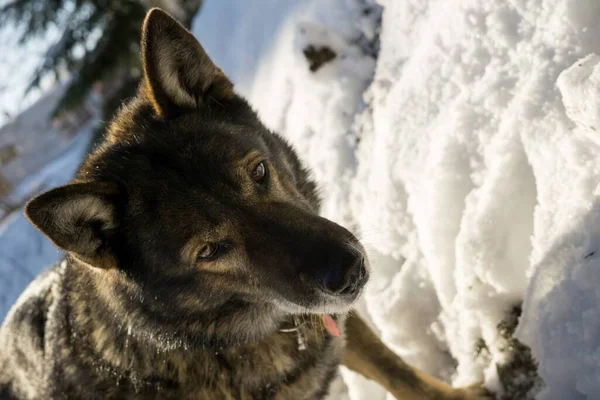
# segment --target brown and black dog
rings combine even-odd
[[[142,38],[144,79],[137,96],[119,112],[109,129],[104,143],[87,159],[72,183],[42,194],[26,205],[28,219],[68,255],[65,261],[37,278],[14,306],[0,330],[0,399],[115,399],[138,398],[181,399],[317,399],[324,398],[340,363],[380,383],[399,399],[479,399],[487,396],[481,388],[455,389],[406,365],[354,314],[346,315],[367,282],[369,267],[363,246],[347,229],[318,216],[319,202],[315,187],[292,148],[283,139],[265,128],[247,102],[234,92],[231,81],[212,62],[195,38],[167,14],[154,8],[145,19]]]

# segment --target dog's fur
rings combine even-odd
[[[345,316],[369,277],[365,251],[353,234],[336,224],[318,216],[319,203],[314,185],[289,144],[263,126],[246,101],[234,93],[231,82],[212,62],[194,37],[165,13],[156,9],[149,12],[143,29],[142,48],[144,80],[137,97],[124,107],[110,126],[105,143],[89,156],[72,183],[40,195],[29,203],[25,211],[32,222],[68,255],[64,262],[35,279],[10,312],[0,331],[0,398],[39,399],[120,399],[124,398],[199,399],[323,399],[343,357],[347,366],[381,383],[400,399],[479,399],[479,390],[456,390],[407,366],[385,346],[356,315]],[[344,334],[338,337],[330,319],[326,330],[323,315],[333,315]]]

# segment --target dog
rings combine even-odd
[[[341,364],[381,384],[398,399],[488,399],[485,390],[479,387],[456,389],[403,363],[351,309],[370,276],[366,250],[350,231],[318,215],[319,203],[316,187],[290,145],[263,125],[249,104],[234,92],[232,83],[211,60],[192,34],[162,10],[152,8],[144,22],[141,47],[144,76],[137,95],[122,108],[108,128],[104,142],[87,158],[71,183],[39,195],[27,204],[25,212],[30,221],[67,255],[64,261],[36,278],[13,307],[0,329],[0,399],[322,399]]]

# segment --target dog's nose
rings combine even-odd
[[[364,281],[368,273],[366,269],[364,255],[351,251],[345,251],[335,262],[333,259],[326,272],[323,276],[321,284],[322,290],[330,294],[337,295],[352,295],[357,291]]]

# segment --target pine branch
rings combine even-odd
[[[13,0],[0,8],[0,25],[11,24],[21,28],[20,42],[26,42],[45,33],[51,28],[57,27],[61,33],[60,37],[48,47],[43,58],[30,80],[26,93],[39,86],[42,81],[50,77],[58,81],[68,75],[68,85],[54,112],[54,116],[83,104],[95,82],[128,82],[135,81],[135,71],[139,69],[139,32],[146,12],[145,5],[148,0]],[[178,0],[188,18],[183,22],[190,26],[193,17],[201,6],[204,0]]]

